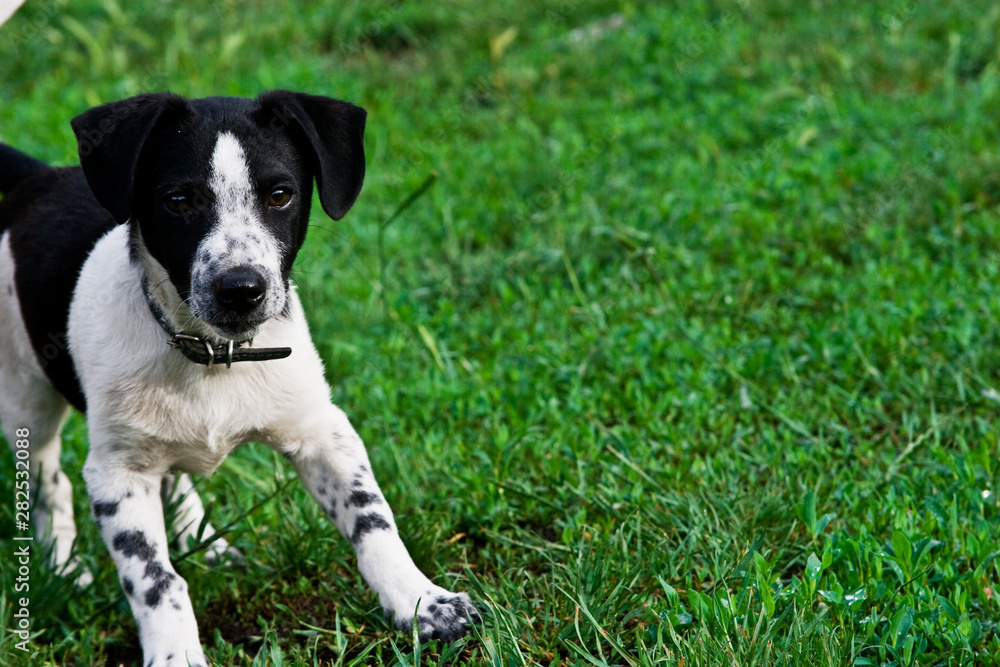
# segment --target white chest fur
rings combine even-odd
[[[292,289],[290,315],[266,321],[255,339],[256,346],[289,346],[293,350],[290,358],[210,367],[193,363],[167,345],[167,335],[151,315],[141,289],[141,269],[128,259],[126,226],[118,226],[99,241],[83,267],[69,311],[69,347],[88,402],[88,419],[92,446],[108,447],[129,467],[142,471],[172,468],[201,473],[212,472],[235,447],[249,440],[268,442],[285,441],[309,421],[309,406],[321,406],[329,403],[329,389],[323,377],[322,365],[310,338],[299,300]]]

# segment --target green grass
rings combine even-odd
[[[243,567],[209,569],[198,555],[180,562],[213,664],[1000,665],[1000,448],[996,424],[1000,411],[1000,11],[993,2],[726,0],[627,3],[581,0],[414,3],[140,2],[31,0],[0,32],[0,138],[57,164],[76,161],[69,118],[94,104],[165,87],[184,95],[249,94],[280,87],[344,97],[368,108],[368,178],[360,200],[346,219],[334,224],[314,205],[314,225],[294,272],[337,403],[352,416],[417,564],[443,585],[467,590],[490,610],[481,634],[450,647],[423,646],[391,630],[356,571],[352,552],[297,483],[241,518],[295,473],[264,446],[243,447],[199,487],[248,559]],[[0,635],[0,662],[7,664],[140,664],[134,625],[88,511],[79,472],[86,449],[86,422],[74,415],[65,434],[64,463],[76,484],[80,555],[98,571],[96,584],[80,594],[33,562],[31,596],[35,655],[28,661]],[[0,502],[4,627],[10,627],[12,500]],[[434,169],[441,177],[386,230],[379,255],[379,226]],[[0,455],[0,495],[13,499],[12,460],[5,447]]]

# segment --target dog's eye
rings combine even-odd
[[[275,208],[283,208],[288,204],[292,196],[291,190],[284,188],[277,188],[270,193],[268,200],[268,206]]]
[[[187,205],[187,197],[180,193],[169,193],[163,200],[164,207],[171,213],[178,215],[182,214]]]

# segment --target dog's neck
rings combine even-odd
[[[162,316],[161,327],[167,329],[168,333],[187,332],[206,340],[221,343],[226,341],[206,324],[193,315],[185,300],[181,297],[162,264],[151,255],[142,241],[140,233],[137,228],[134,232],[138,237],[133,244],[133,259],[141,276],[145,300],[150,302],[151,311]]]

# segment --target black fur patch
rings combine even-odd
[[[378,494],[370,492],[358,490],[354,490],[345,503],[345,507],[355,506],[356,507],[362,508],[372,504],[377,504],[381,502],[381,499]]]
[[[94,199],[81,170],[70,168],[44,171],[22,182],[0,201],[0,228],[9,220],[10,243],[15,262],[15,283],[22,316],[37,359],[51,383],[78,410],[85,412],[86,402],[68,350],[67,323],[69,309],[80,268],[99,238],[115,226],[114,218]]]
[[[370,513],[358,516],[355,520],[354,528],[351,537],[351,541],[356,544],[360,542],[367,534],[376,530],[391,530],[391,525],[384,517],[377,513]]]
[[[170,587],[171,583],[177,576],[172,573],[167,572],[160,563],[154,560],[150,560],[147,564],[144,574],[144,578],[152,578],[155,583],[145,592],[145,601],[147,605],[154,608],[158,606],[162,598],[163,593],[167,591]]]
[[[148,561],[154,558],[156,553],[154,547],[147,541],[143,532],[139,530],[134,530],[130,531],[121,531],[114,536],[112,543],[113,548],[121,552],[127,557],[135,556],[144,561]]]
[[[154,560],[149,560],[144,572],[144,578],[153,578],[155,581],[163,578],[172,577],[172,575],[168,575],[160,563]]]
[[[93,512],[96,518],[114,516],[117,512],[119,508],[119,501],[106,502],[97,501],[92,504]]]
[[[11,147],[0,144],[0,192],[5,193],[10,191],[13,187],[34,175],[50,169],[48,165],[26,154]]]
[[[122,581],[122,586],[124,590],[128,596],[132,596],[134,592],[134,585],[131,579],[125,576]]]
[[[170,579],[161,579],[154,583],[152,587],[146,591],[145,597],[145,601],[147,605],[154,608],[158,606],[161,600],[163,594],[169,587],[170,583]]]

